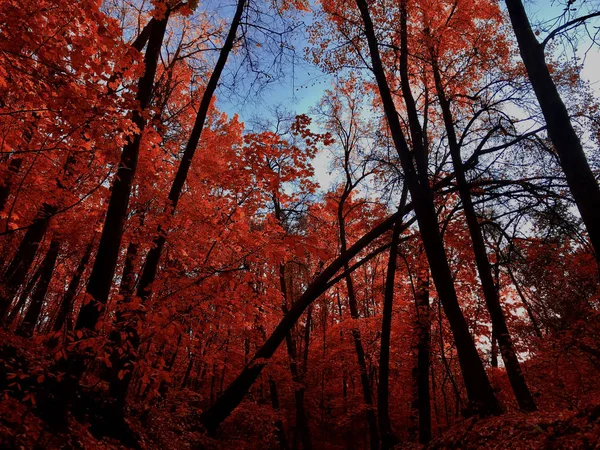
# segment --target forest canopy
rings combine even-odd
[[[521,449],[596,448],[600,439],[600,102],[588,69],[599,56],[600,3],[595,0],[314,0],[233,0],[229,2],[162,0],[0,0],[0,444],[1,448],[275,449],[510,448]]]

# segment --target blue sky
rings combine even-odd
[[[243,122],[248,122],[255,118],[268,119],[272,114],[273,107],[282,106],[287,110],[297,114],[309,113],[311,108],[316,105],[325,92],[331,85],[332,79],[330,75],[324,73],[317,67],[302,59],[307,42],[305,33],[300,32],[293,41],[297,54],[296,63],[289,66],[284,76],[272,84],[258,96],[246,96],[245,101],[238,96],[217,95],[219,108],[231,115],[237,112]],[[529,1],[525,0],[525,4],[533,24],[538,24],[551,30],[556,25],[555,18],[561,14],[565,0],[539,0]],[[582,74],[583,78],[591,83],[598,97],[600,93],[600,51],[595,47],[586,53],[591,41],[584,37],[579,48],[578,56],[585,62]],[[333,181],[329,171],[329,155],[325,153],[317,157],[314,161],[317,179],[324,189]],[[579,0],[572,5],[579,9],[572,12],[574,18],[587,14],[593,6],[593,1]],[[300,19],[306,24],[311,24],[312,16],[307,14]],[[546,35],[542,31],[540,39]]]

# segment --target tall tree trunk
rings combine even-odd
[[[285,338],[290,370],[293,382],[297,385],[294,391],[294,395],[296,410],[296,425],[297,431],[300,435],[303,448],[307,450],[312,448],[312,442],[310,436],[310,431],[304,405],[304,398],[305,388],[303,385],[304,381],[300,373],[298,366],[298,355],[296,343],[290,331]],[[285,266],[281,264],[279,270],[280,289],[283,297],[282,308],[284,315],[288,314],[289,308],[289,303],[287,286],[285,272]]]
[[[436,288],[452,330],[458,353],[462,373],[470,402],[470,411],[482,414],[496,414],[502,411],[488,378],[458,301],[452,275],[446,255],[434,207],[432,191],[425,174],[418,175],[399,120],[398,115],[381,60],[373,25],[366,0],[356,0],[364,23],[373,69],[393,141],[398,152],[411,195],[422,239]],[[412,140],[417,154],[417,162],[425,157],[417,151],[422,144],[422,140]],[[403,58],[407,58],[407,48],[402,50]],[[403,84],[408,84],[408,78],[403,76]],[[404,10],[404,23],[407,15]],[[403,93],[406,101],[408,95]],[[407,39],[403,39],[405,46]]]
[[[153,23],[144,58],[145,67],[143,76],[138,80],[138,91],[136,96],[139,106],[132,114],[132,120],[139,131],[124,146],[118,169],[113,182],[109,203],[94,264],[89,279],[86,291],[86,300],[79,313],[75,326],[76,330],[85,330],[93,335],[99,319],[107,302],[113,279],[121,244],[121,239],[129,202],[131,188],[137,165],[142,134],[146,124],[143,113],[151,101],[158,61],[169,16],[171,11],[167,9],[162,18]],[[56,422],[64,424],[67,408],[77,387],[85,368],[85,360],[83,355],[73,353],[65,360],[58,361],[57,369],[68,374],[55,386],[50,386],[44,396],[41,413],[50,423]]]
[[[234,45],[235,39],[242,17],[246,0],[238,0],[238,5],[227,36],[214,69],[202,98],[193,128],[168,196],[168,200],[171,204],[171,213],[174,214],[205,124],[209,108],[215,91],[229,55]],[[115,355],[115,365],[113,372],[122,376],[113,377],[110,389],[122,405],[131,377],[131,371],[135,358],[133,354],[137,348],[139,339],[136,329],[137,316],[133,311],[129,319],[118,324],[118,328],[125,329],[124,336],[128,337],[129,342],[118,346],[125,348],[125,355]],[[151,285],[155,281],[161,256],[166,240],[166,231],[159,226],[158,234],[153,238],[153,244],[147,255],[139,281],[137,296],[144,301],[151,295]],[[153,34],[156,27],[155,23],[152,27]]]
[[[399,442],[398,438],[394,435],[391,425],[389,415],[389,367],[392,313],[398,252],[398,248],[400,237],[401,222],[398,220],[393,229],[392,238],[387,269],[382,317],[380,353],[379,364],[379,384],[377,393],[378,397],[377,408],[380,437],[381,437],[381,447],[383,450],[391,448]],[[407,198],[408,190],[404,185],[399,210],[402,213]]]
[[[55,266],[60,246],[58,241],[53,239],[44,259],[41,264],[40,276],[35,289],[32,295],[29,307],[22,322],[17,328],[16,333],[24,337],[31,337],[33,334],[38,321]]]
[[[275,424],[277,431],[277,436],[280,446],[280,450],[286,450],[289,448],[282,419],[277,417]],[[269,378],[269,384],[271,403],[274,410],[278,415],[280,412],[280,408],[278,395],[277,388],[275,381],[271,378]]]
[[[2,289],[0,289],[0,317],[4,317],[15,295],[25,280],[33,262],[38,249],[47,229],[50,218],[59,209],[55,206],[45,203],[44,202],[32,224],[28,228],[15,254],[3,275]]]
[[[301,438],[303,449],[308,450],[312,448],[312,443],[310,431],[304,403],[304,392],[305,394],[304,380],[300,373],[298,365],[298,355],[296,343],[290,330],[285,339],[292,379],[296,386],[294,391],[294,395],[296,410],[296,429]],[[283,263],[279,265],[279,275],[280,291],[282,295],[282,311],[285,316],[289,311],[289,306],[292,302],[288,293],[285,265]],[[273,194],[273,199],[275,218],[284,226],[280,205],[276,194]]]
[[[422,269],[417,276],[417,283],[415,295],[416,317],[417,344],[416,373],[416,409],[418,416],[419,443],[423,445],[427,445],[431,439],[431,409],[429,380],[430,372],[430,338],[431,334],[430,327],[429,282],[429,275],[427,269]]]
[[[431,54],[435,83],[445,126],[451,155],[460,195],[475,257],[477,267],[483,290],[485,302],[491,318],[493,328],[512,388],[520,408],[525,411],[533,411],[537,409],[532,395],[526,383],[506,322],[494,280],[490,263],[488,257],[482,230],[479,224],[473,203],[461,156],[461,151],[456,134],[450,104],[445,94],[436,57],[433,48]]]
[[[373,402],[373,398],[369,376],[367,371],[365,353],[361,338],[361,334],[357,324],[353,324],[351,331],[357,356],[364,401],[366,406],[366,416],[369,429],[370,445],[372,450],[379,450],[379,437],[376,413]],[[351,317],[355,322],[360,318],[354,286],[348,261],[344,265],[345,279],[347,290]],[[346,191],[342,197],[338,209],[338,222],[340,235],[341,253],[343,254],[347,252],[347,243],[343,207],[349,191]],[[394,228],[400,229],[400,224]]]
[[[509,263],[506,265],[509,276],[525,308],[534,329],[535,335],[540,339],[544,338],[542,332],[537,320],[534,315],[533,310],[531,306],[514,275]]]
[[[67,290],[63,298],[52,329],[55,333],[64,328],[68,331],[72,331],[73,327],[73,322],[71,316],[73,305],[81,279],[84,273],[86,267],[90,260],[94,245],[95,235],[86,248],[78,266],[70,282]]]
[[[533,32],[523,4],[521,0],[505,0],[523,61],[546,122],[549,136],[557,153],[569,187],[588,232],[597,260],[600,260],[600,190],[593,173],[590,168],[580,141],[572,125],[569,114],[560,96],[546,64],[544,50],[544,46],[538,42]]]
[[[247,0],[238,0],[236,10],[227,36],[214,69],[204,92],[202,98],[193,128],[168,196],[168,200],[171,204],[171,214],[174,214],[184,186],[191,164],[202,134],[211,102],[227,60],[233,48],[238,29],[241,22],[244,9]],[[159,228],[158,235],[154,237],[152,248],[148,253],[140,279],[137,295],[144,300],[150,296],[150,287],[156,277],[159,262],[166,240],[166,231]]]
[[[93,330],[107,302],[113,279],[121,243],[121,239],[129,202],[132,184],[137,166],[142,135],[146,124],[143,113],[149,104],[152,97],[155,76],[159,57],[170,12],[168,8],[163,18],[157,21],[152,27],[144,59],[145,67],[144,73],[138,84],[138,92],[136,98],[139,104],[139,108],[133,112],[132,120],[139,130],[124,147],[118,169],[113,182],[108,208],[99,244],[98,251],[87,286],[86,293],[92,300],[81,307],[76,326],[77,329]]]
[[[22,165],[23,158],[16,157],[11,159],[8,168],[9,173],[7,174],[5,178],[0,185],[0,212],[4,211],[8,198],[9,198],[12,185],[12,177],[17,175]]]
[[[134,242],[130,242],[127,248],[121,283],[119,287],[119,294],[122,299],[121,307],[116,314],[116,322],[113,330],[110,335],[110,340],[112,345],[111,356],[111,366],[108,371],[109,391],[120,409],[124,406],[127,393],[133,370],[134,359],[133,354],[139,345],[139,339],[137,333],[133,328],[133,321],[139,312],[130,308],[133,299],[135,279],[135,262],[138,252],[138,245]],[[128,337],[123,339],[124,335]]]
[[[28,298],[31,292],[35,286],[41,274],[42,270],[42,265],[40,264],[39,266],[27,283],[27,284],[21,292],[18,300],[16,304],[9,313],[4,321],[4,326],[8,329],[19,314],[25,305]]]

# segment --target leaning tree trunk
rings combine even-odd
[[[209,433],[214,434],[219,425],[224,421],[239,404],[245,395],[256,380],[265,366],[268,359],[272,357],[274,353],[310,304],[329,288],[329,280],[353,258],[369,244],[389,230],[397,220],[402,220],[401,214],[397,213],[385,220],[362,237],[343,254],[338,257],[318,275],[291,307],[289,311],[241,373],[228,387],[211,407],[202,413],[200,417],[201,424]],[[402,230],[407,229],[404,225]]]
[[[237,31],[241,22],[246,0],[238,0],[237,8],[224,44],[220,52],[219,57],[202,98],[193,128],[167,199],[171,204],[171,213],[174,214],[179,200],[196,150],[204,127],[211,102],[223,70],[234,45]],[[113,377],[111,381],[111,391],[117,395],[118,400],[121,404],[130,382],[132,374],[132,367],[135,359],[133,355],[137,348],[139,339],[136,329],[136,315],[134,311],[130,319],[117,325],[118,327],[126,330],[124,335],[131,338],[121,346],[125,348],[125,353],[121,355],[115,355],[113,372],[122,376]],[[160,258],[166,242],[166,231],[159,227],[158,233],[153,240],[153,244],[147,255],[139,281],[137,295],[144,301],[148,299],[151,294],[151,286],[157,275]],[[155,24],[151,29],[154,33]]]
[[[217,62],[204,92],[202,98],[193,128],[168,196],[168,200],[171,204],[171,213],[174,214],[184,186],[191,164],[202,134],[211,102],[227,60],[233,48],[238,29],[242,20],[243,11],[247,0],[238,0],[236,11],[232,20],[229,31],[223,46],[220,51]],[[152,248],[148,253],[140,279],[137,295],[144,300],[150,296],[150,286],[156,278],[159,261],[166,241],[165,230],[159,229],[158,235],[154,238]]]
[[[16,333],[24,337],[31,337],[39,320],[39,318],[46,295],[54,270],[60,246],[58,241],[53,239],[44,259],[41,264],[41,269],[39,279],[31,297],[31,301],[23,320],[17,328]]]
[[[71,280],[60,305],[59,310],[53,325],[52,329],[55,333],[64,328],[68,331],[72,331],[73,327],[72,319],[70,319],[73,307],[73,303],[75,299],[80,282],[86,267],[89,262],[93,250],[94,238],[93,238],[86,248],[83,256]]]
[[[112,283],[120,248],[122,234],[128,207],[132,184],[137,166],[142,135],[146,124],[143,113],[149,104],[151,100],[158,60],[170,12],[168,9],[163,17],[153,25],[145,54],[145,71],[138,84],[138,92],[136,98],[139,103],[139,109],[134,111],[132,121],[139,130],[124,147],[118,169],[113,182],[109,203],[96,257],[88,283],[86,293],[91,300],[82,307],[77,320],[76,328],[93,331],[107,301]]]
[[[19,298],[15,305],[7,316],[3,323],[5,328],[9,329],[16,317],[20,315],[20,311],[22,310],[26,303],[28,298],[40,277],[42,269],[41,263],[20,293]]]
[[[124,147],[118,169],[113,182],[109,203],[94,264],[88,282],[86,293],[86,300],[79,313],[75,327],[78,330],[84,330],[94,336],[96,326],[107,302],[113,279],[120,248],[123,229],[126,218],[131,188],[137,165],[142,135],[145,127],[144,111],[150,104],[159,57],[170,13],[168,8],[162,18],[153,24],[148,41],[144,59],[145,67],[143,76],[138,80],[138,91],[136,96],[139,106],[132,114],[132,120],[138,129]],[[78,385],[85,368],[84,356],[73,353],[65,360],[60,360],[56,369],[67,374],[56,386],[50,386],[44,394],[40,412],[50,422],[64,423],[66,416],[66,410]]]
[[[15,295],[25,280],[33,262],[38,249],[48,227],[50,217],[54,215],[58,209],[56,206],[44,203],[33,222],[28,228],[15,254],[3,275],[2,289],[0,289],[0,318],[5,316]]]
[[[433,49],[431,53],[435,83],[445,126],[452,160],[465,216],[471,239],[477,267],[483,290],[485,302],[490,315],[494,334],[499,344],[499,349],[502,356],[510,383],[520,408],[525,411],[533,411],[537,409],[532,395],[526,383],[506,322],[494,280],[490,263],[488,257],[482,230],[479,224],[473,203],[460,152],[460,147],[456,134],[450,104],[445,94],[437,61]]]
[[[546,122],[549,136],[557,153],[569,187],[588,232],[597,260],[600,260],[600,189],[586,158],[581,142],[572,125],[569,114],[552,78],[545,60],[544,46],[538,42],[532,29],[524,7],[521,0],[505,0],[523,61]]]
[[[433,194],[425,173],[417,174],[409,148],[404,136],[398,115],[381,60],[373,24],[366,0],[357,0],[365,28],[373,69],[393,141],[399,156],[410,191],[422,239],[435,285],[453,334],[457,349],[460,366],[469,398],[471,411],[483,414],[496,414],[502,411],[488,378],[458,301],[452,275],[446,255],[439,228],[433,200]],[[418,146],[422,147],[422,140],[413,140],[418,162],[424,160],[424,155],[419,155]],[[404,39],[402,57],[407,59],[406,39]],[[408,84],[408,77],[402,77],[404,83]],[[406,21],[406,13],[404,9],[402,20]],[[411,119],[411,126],[416,128],[416,123]],[[405,100],[409,97],[403,92]]]

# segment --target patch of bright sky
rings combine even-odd
[[[256,97],[242,102],[236,102],[234,97],[218,97],[218,107],[230,115],[237,113],[245,123],[257,118],[269,118],[277,106],[298,114],[309,114],[332,84],[333,78],[311,63],[302,59],[305,47],[308,46],[306,28],[312,23],[313,17],[311,13],[306,13],[300,19],[304,24],[293,39],[298,58],[290,67],[286,76],[281,78]],[[591,45],[591,39],[581,32],[577,55],[583,63],[582,77],[589,82],[598,97],[600,97],[600,48]],[[545,29],[549,30],[563,23],[554,21],[563,13],[565,0],[542,0],[524,1],[532,24],[540,24]],[[335,180],[331,172],[330,153],[324,150],[314,160],[315,176],[322,189],[327,190]],[[572,6],[578,11],[572,11],[571,18],[582,16],[600,6],[596,1],[577,0]],[[573,56],[565,45],[565,55]],[[597,23],[590,27],[591,32],[598,31],[594,27]],[[547,35],[542,30],[540,39]]]

